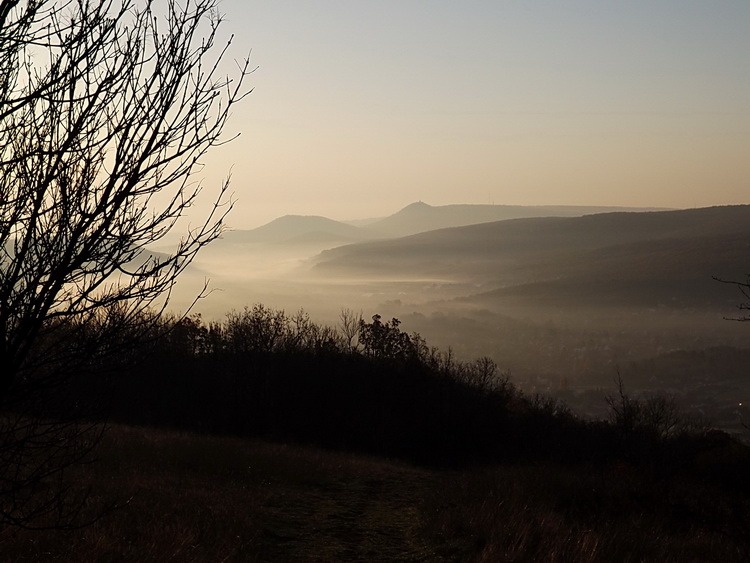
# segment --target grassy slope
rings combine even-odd
[[[93,525],[78,531],[48,533],[12,532],[0,538],[3,561],[597,561],[745,561],[749,553],[743,539],[748,517],[743,505],[723,491],[675,476],[663,481],[640,469],[623,464],[601,467],[548,464],[504,464],[454,471],[426,469],[390,461],[312,448],[121,426],[114,426],[107,433],[100,452],[100,461],[83,469],[79,480],[92,482],[100,500],[118,498],[121,506]]]
[[[120,506],[91,526],[78,531],[45,533],[18,532],[4,536],[0,545],[5,561],[290,561],[399,560],[432,559],[432,554],[422,537],[422,523],[418,510],[419,498],[427,494],[429,474],[407,466],[321,450],[141,428],[118,426],[110,428],[99,453],[99,461],[81,471],[81,480],[91,480],[101,501],[117,500]]]

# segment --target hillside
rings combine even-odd
[[[226,232],[217,244],[221,246],[240,245],[250,243],[296,244],[311,242],[323,242],[335,245],[374,239],[392,238],[444,228],[469,225],[518,218],[557,216],[566,217],[596,213],[635,210],[631,208],[584,206],[518,206],[496,205],[458,205],[432,206],[418,201],[385,218],[347,222],[337,221],[321,216],[285,215],[254,229],[239,229]]]
[[[342,222],[336,221],[320,216],[285,215],[257,228],[249,230],[232,230],[224,234],[222,240],[218,242],[219,246],[252,243],[298,243],[311,240],[316,242],[321,241],[343,244],[349,242],[358,241],[377,237],[380,234],[370,229],[356,227]]]
[[[708,296],[707,290],[717,285],[712,276],[742,280],[746,270],[748,243],[750,239],[750,206],[729,206],[681,211],[600,214],[571,218],[549,217],[510,220],[435,231],[392,240],[349,245],[323,252],[316,258],[313,270],[319,274],[376,277],[429,278],[478,283],[485,288],[485,297],[508,297],[532,300],[556,298],[574,303],[578,300],[596,298],[620,300],[623,305],[639,300],[644,304],[656,304],[667,295],[681,294],[682,298],[695,301]]]
[[[520,218],[541,217],[572,217],[598,213],[633,211],[647,211],[655,209],[618,207],[586,206],[527,206],[505,205],[471,205],[467,204],[436,206],[432,206],[420,201],[409,205],[391,216],[366,223],[368,227],[393,236],[404,236],[438,229]]]
[[[176,321],[163,337],[114,358],[108,378],[97,369],[54,394],[64,411],[79,401],[106,407],[95,411],[109,422],[94,461],[70,469],[71,490],[86,499],[76,516],[92,523],[79,529],[38,531],[6,529],[0,538],[5,561],[576,561],[743,562],[749,560],[750,450],[739,441],[683,413],[669,396],[637,397],[615,392],[603,420],[581,419],[556,400],[520,393],[490,360],[459,361],[389,323],[361,325],[356,346],[342,333],[312,324],[306,317],[257,307],[230,315],[222,325],[205,326],[198,317]]]
[[[98,497],[85,508],[94,512],[104,500],[119,499],[123,503],[92,525],[72,533],[67,530],[42,532],[19,530],[5,536],[2,546],[6,561],[221,561],[229,563],[253,561],[427,561],[436,563],[462,561],[655,561],[664,562],[747,561],[746,494],[731,487],[717,490],[700,479],[667,481],[665,485],[648,476],[648,470],[622,463],[608,467],[570,467],[558,464],[510,463],[461,471],[445,471],[327,449],[111,424],[98,451],[99,462],[87,465],[75,475],[82,484],[92,484]]]

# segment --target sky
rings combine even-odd
[[[220,0],[224,34],[235,34],[229,54],[239,60],[249,52],[255,69],[248,82],[254,91],[236,108],[225,130],[228,136],[240,131],[240,138],[213,151],[205,160],[205,184],[210,188],[231,170],[235,207],[227,223],[237,229],[254,228],[285,214],[321,215],[340,220],[384,216],[420,199],[428,204],[599,205],[650,206],[685,208],[750,202],[750,0],[498,0],[488,1]]]

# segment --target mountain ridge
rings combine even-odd
[[[391,276],[416,279],[451,279],[457,282],[475,282],[484,285],[487,298],[508,298],[524,296],[528,300],[559,294],[574,294],[579,301],[586,299],[586,289],[637,297],[638,291],[659,293],[659,303],[667,295],[671,284],[679,294],[690,294],[692,300],[715,285],[712,275],[728,279],[742,279],[750,240],[750,206],[725,206],[690,210],[632,213],[615,213],[570,217],[525,218],[442,229],[394,239],[348,245],[325,251],[313,259],[312,272],[324,275],[341,275],[380,278]]]
[[[408,205],[387,217],[349,221],[339,221],[318,215],[307,215],[287,214],[253,229],[235,229],[224,232],[222,245],[252,243],[298,244],[308,238],[331,243],[345,244],[358,241],[400,237],[445,228],[464,226],[509,219],[553,216],[570,217],[618,211],[641,211],[662,210],[658,208],[609,207],[601,206],[530,206],[459,204],[435,206],[419,201]]]
[[[663,211],[665,208],[609,206],[574,206],[558,205],[536,206],[469,204],[454,204],[439,206],[433,206],[421,201],[408,205],[390,216],[367,223],[368,227],[395,236],[404,236],[444,228],[461,226],[512,219],[538,217],[572,217],[593,214],[617,212],[632,212]]]
[[[311,236],[316,239],[326,239],[330,241],[348,242],[352,241],[376,238],[381,234],[366,228],[357,227],[321,216],[315,215],[296,215],[288,214],[273,220],[259,227],[247,230],[237,229],[225,232],[223,236],[224,243],[296,243],[304,240],[304,237]]]

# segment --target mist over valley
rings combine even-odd
[[[256,303],[291,312],[303,309],[316,321],[335,326],[344,308],[361,314],[367,321],[374,314],[401,319],[404,331],[420,333],[430,345],[452,350],[459,360],[490,356],[524,392],[557,394],[591,415],[606,407],[600,399],[619,373],[634,392],[671,392],[727,427],[739,421],[737,406],[750,390],[741,373],[749,358],[746,325],[726,320],[737,315],[742,296],[735,286],[714,279],[744,281],[750,231],[750,205],[681,210],[625,209],[621,208],[463,205],[433,207],[419,201],[390,216],[352,224],[314,216],[285,216],[254,230],[229,230],[199,255],[178,286],[172,307],[183,308],[208,277],[212,292],[193,308],[209,321]]]

